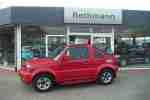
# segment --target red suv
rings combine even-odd
[[[116,58],[111,54],[109,54],[93,46],[86,44],[82,45],[75,45],[60,47],[57,48],[49,54],[50,56],[46,58],[34,58],[26,62],[22,65],[20,70],[18,71],[19,75],[20,76],[22,81],[30,85],[32,85],[35,90],[43,92],[46,91],[50,90],[54,85],[55,84],[65,85],[68,84],[73,84],[86,82],[90,82],[94,81],[100,84],[104,84],[106,85],[112,83],[112,82],[116,76],[116,74],[118,70],[118,66]]]

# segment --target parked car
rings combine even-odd
[[[122,53],[119,58],[119,62],[121,66],[125,66],[131,64],[142,64],[142,63],[146,64],[150,63],[150,46],[147,45],[149,44],[144,44],[142,45],[138,46],[140,45],[128,46],[127,53],[122,54],[124,53]]]
[[[18,72],[18,73],[21,78],[21,80],[29,85],[32,85],[35,90],[42,92],[51,90],[52,88],[55,84],[64,85],[66,85],[73,84],[96,81],[99,85],[100,83],[105,85],[109,84],[113,82],[114,78],[116,78],[118,69],[118,64],[116,58],[111,54],[109,54],[99,49],[87,44],[83,44],[85,45],[73,45],[61,47],[56,48],[51,54],[52,55],[47,58],[34,58],[25,62],[21,67],[21,68]]]

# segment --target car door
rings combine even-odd
[[[68,49],[65,55],[66,57],[67,55],[67,60],[63,61],[61,65],[63,72],[62,74],[64,78],[64,81],[71,81],[80,80],[84,80],[88,79],[88,75],[87,77],[88,71],[88,67],[90,67],[89,62],[90,62],[89,59],[90,58],[89,51],[87,47],[72,47],[68,48]]]

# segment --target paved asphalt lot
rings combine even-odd
[[[96,85],[98,84],[92,83],[85,84],[70,86],[62,86],[56,87],[53,91],[45,93],[41,93],[35,92],[32,88],[25,85],[21,83],[21,82],[16,74],[11,72],[0,72],[0,100],[150,100],[150,70],[139,70],[135,71],[123,71],[119,72],[118,78],[116,79],[114,83],[108,86]]]

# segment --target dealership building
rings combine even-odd
[[[127,45],[134,46],[135,44],[139,46],[143,45],[145,43],[150,43],[150,11],[123,10],[109,9],[82,8],[60,7],[11,7],[7,8],[0,9],[0,67],[5,68],[20,68],[21,63],[23,62],[22,53],[23,49],[30,49],[34,55],[35,52],[39,51],[40,54],[48,57],[50,50],[53,50],[58,47],[63,45],[70,44],[84,43],[86,40],[90,40],[90,44],[97,44],[101,47],[107,46],[117,55],[119,55],[118,52],[122,47],[121,43],[125,43]],[[135,68],[138,66],[125,66],[125,68]],[[150,68],[148,64],[147,66],[141,68]]]

